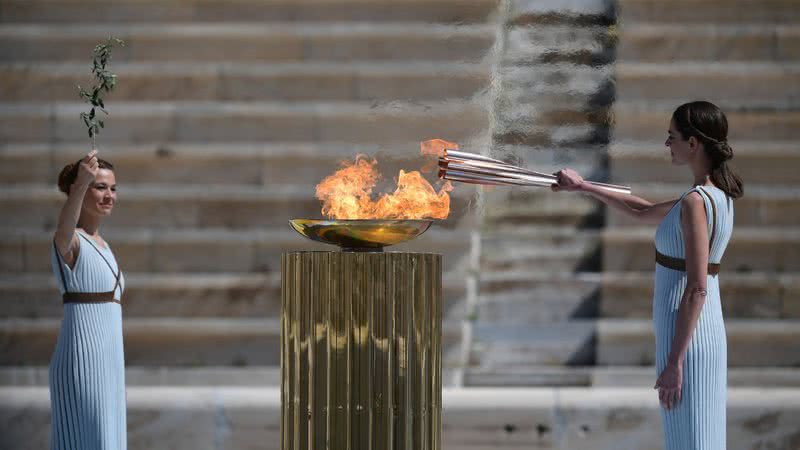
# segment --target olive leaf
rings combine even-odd
[[[96,108],[108,115],[103,98],[104,94],[111,91],[116,86],[117,76],[107,69],[107,65],[111,58],[111,51],[114,46],[125,46],[124,41],[112,36],[104,43],[98,44],[93,50],[92,73],[97,83],[88,91],[79,85],[77,86],[80,98],[85,102],[92,106],[89,112],[80,112],[80,118],[86,127],[92,144],[92,148],[95,148],[95,138],[100,128],[104,128],[104,121],[97,119]]]

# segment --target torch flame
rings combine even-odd
[[[456,143],[436,138],[438,139],[432,139],[420,142],[420,146],[421,154],[436,157],[445,157],[447,149],[452,150],[458,150],[459,148],[458,144]]]
[[[323,202],[322,214],[332,219],[419,219],[426,218],[443,219],[448,216],[450,200],[448,192],[452,190],[452,185],[446,181],[438,192],[433,187],[418,171],[406,172],[400,169],[396,191],[392,193],[380,195],[377,199],[373,199],[373,190],[381,176],[377,169],[377,161],[359,154],[353,162],[344,162],[342,168],[324,179],[316,187],[316,197]]]

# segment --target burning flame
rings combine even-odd
[[[353,162],[344,162],[342,168],[324,179],[316,187],[316,197],[323,202],[322,214],[332,219],[420,219],[424,218],[445,219],[449,213],[450,198],[448,192],[452,190],[450,182],[445,182],[437,193],[433,186],[417,171],[408,172],[400,170],[398,177],[396,190],[392,193],[380,195],[377,199],[373,199],[373,190],[381,176],[377,169],[377,160],[359,154]]]
[[[421,154],[430,156],[439,157],[445,156],[445,149],[458,150],[459,148],[458,144],[441,139],[431,139],[420,143]]]

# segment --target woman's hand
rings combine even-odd
[[[658,389],[659,395],[659,400],[661,404],[665,409],[669,410],[677,406],[682,397],[682,384],[683,368],[678,364],[672,363],[668,363],[660,375],[653,389]]]
[[[557,184],[553,184],[551,187],[552,191],[556,192],[561,191],[578,191],[583,187],[584,180],[576,171],[566,168],[554,173],[557,179]]]
[[[98,171],[98,167],[97,150],[95,149],[90,152],[80,161],[77,176],[75,182],[76,185],[81,186],[87,186],[94,181]]]

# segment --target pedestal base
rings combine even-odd
[[[282,255],[281,374],[282,411],[281,436],[283,450],[329,449],[334,450],[439,450],[441,439],[441,255],[412,253],[294,252]]]

